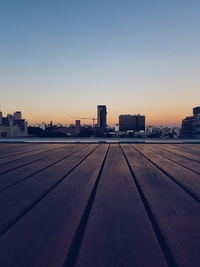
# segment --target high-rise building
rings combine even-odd
[[[193,109],[193,116],[189,116],[182,120],[182,136],[186,138],[200,138],[200,107],[196,107],[194,108]]]
[[[3,117],[1,110],[0,113],[0,127],[2,125]]]
[[[127,130],[138,131],[145,130],[145,116],[143,115],[136,115],[124,114],[119,116],[119,131],[129,131]]]
[[[107,109],[105,105],[98,105],[97,110],[97,116],[98,122],[97,120],[98,128],[105,130],[104,131],[106,130],[107,122]]]
[[[81,125],[80,120],[76,120],[75,125],[75,134],[78,135],[80,134],[81,130]]]

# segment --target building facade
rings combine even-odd
[[[186,138],[200,138],[200,107],[196,107],[194,108],[193,109],[193,116],[189,116],[182,120],[182,136]]]
[[[107,109],[105,105],[98,105],[97,110],[97,124],[98,128],[99,128],[105,131],[107,126]]]
[[[81,124],[80,120],[76,120],[75,125],[75,134],[78,135],[81,133]]]
[[[119,131],[144,131],[145,129],[145,116],[140,114],[136,115],[124,114],[119,116]]]
[[[22,120],[22,116],[21,112],[18,111],[13,114],[14,115],[9,114],[5,117],[4,118],[2,112],[0,112],[0,138],[20,137],[23,137],[28,136],[27,123],[23,118]]]

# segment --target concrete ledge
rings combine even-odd
[[[83,141],[85,140],[78,141],[74,141],[66,140],[68,141],[58,140],[52,141],[48,140],[44,141],[46,140],[30,140],[30,142],[27,138],[27,140],[0,140],[0,143],[12,144],[14,143],[17,144],[130,144],[128,143],[135,144],[200,144],[200,140],[192,140],[194,141],[188,140],[175,140],[177,141],[169,140],[124,140],[99,140]]]

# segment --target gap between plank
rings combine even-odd
[[[81,160],[69,171],[61,178],[49,189],[44,193],[31,205],[18,217],[9,225],[1,232],[0,233],[0,238],[3,235],[12,227],[21,219],[37,205],[43,199],[59,184],[73,171],[87,158],[101,145],[99,145],[96,147],[91,151]]]
[[[30,155],[20,158],[14,159],[9,160],[11,161],[5,161],[7,162],[0,163],[0,166],[3,166],[16,161],[28,158],[32,156],[36,155],[46,152],[53,150],[52,151],[56,149],[56,148],[51,149],[53,148],[44,148],[40,150],[39,149],[38,153],[34,153]],[[37,149],[32,151],[31,152],[37,151]],[[27,152],[23,152],[25,153],[29,153],[29,151]],[[4,174],[2,173],[0,173],[0,174]],[[72,147],[74,147],[73,145]]]
[[[138,192],[142,202],[147,214],[153,229],[159,243],[162,251],[169,266],[170,267],[177,267],[177,264],[176,264],[169,247],[165,240],[165,239],[156,220],[149,204],[145,196],[139,183],[138,182],[133,170],[122,147],[121,148],[121,144],[120,147],[124,156],[129,169],[136,186]]]
[[[155,151],[150,148],[145,146],[145,148],[146,148],[151,151],[158,154],[167,159],[177,164],[178,165],[179,165],[190,171],[194,172],[196,174],[200,175],[200,172],[198,172],[186,166],[185,166],[182,164],[172,159],[167,156],[163,155],[158,151]],[[177,154],[169,151],[166,152],[171,153],[176,155],[179,156],[181,156]],[[190,159],[185,157],[183,157],[188,160]],[[199,163],[198,161],[197,163]]]
[[[5,155],[1,155],[0,158],[1,159],[10,158],[8,157],[15,155],[13,156],[22,155],[26,153],[37,151],[38,149],[35,148],[33,149],[29,151],[30,150],[26,151],[24,151],[20,152],[22,151],[16,152],[12,152],[8,154],[7,153],[5,157]],[[44,149],[46,148],[42,148],[40,150]]]
[[[79,225],[77,229],[70,249],[66,256],[66,261],[65,259],[64,266],[67,267],[73,267],[76,263],[77,257],[79,253],[87,224],[89,217],[94,201],[95,197],[98,187],[102,174],[105,163],[108,153],[110,147],[110,143],[108,147],[108,148],[98,174],[94,185],[88,201],[86,207],[84,211]]]
[[[161,148],[163,149],[169,153],[171,153],[184,158],[188,160],[195,161],[193,162],[200,163],[200,160],[197,160],[189,158],[189,155],[188,157],[177,153],[173,151],[171,151],[171,150],[166,148],[167,147]],[[190,154],[191,153],[184,151],[180,151],[182,152]],[[151,145],[156,148],[158,147],[154,145],[156,144]],[[196,154],[193,155],[198,156]]]
[[[8,185],[8,186],[3,187],[5,188],[0,189],[0,193],[17,184],[41,172],[58,163],[69,157],[78,152],[79,152],[84,149],[88,147],[90,145],[87,145],[87,146],[73,152],[71,154],[67,155],[60,159],[37,171],[17,181]],[[45,156],[45,157],[32,162],[30,163],[33,163],[40,160],[45,158],[49,156]],[[18,167],[20,168],[21,167],[25,167],[23,166]],[[11,171],[8,171],[4,173],[6,173]],[[25,166],[30,165],[28,164],[26,165]],[[72,148],[75,146],[71,147]]]
[[[161,171],[167,176],[177,185],[180,187],[193,198],[197,201],[200,202],[200,198],[194,194],[194,193],[189,190],[191,189],[189,189],[178,181],[170,174],[161,167],[155,163],[150,159],[142,153],[137,149],[131,145],[132,148],[134,149],[145,158]]]

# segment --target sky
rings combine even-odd
[[[192,114],[192,108],[200,104],[200,0],[71,0],[0,0],[0,99],[1,109],[5,115],[18,110],[22,111],[24,118],[31,124],[39,123],[43,121],[48,122],[68,124],[73,122],[75,117],[96,117],[97,104],[106,104],[108,113],[108,124],[113,125],[118,122],[118,115],[123,114],[145,114],[147,125],[180,125],[183,118]]]

